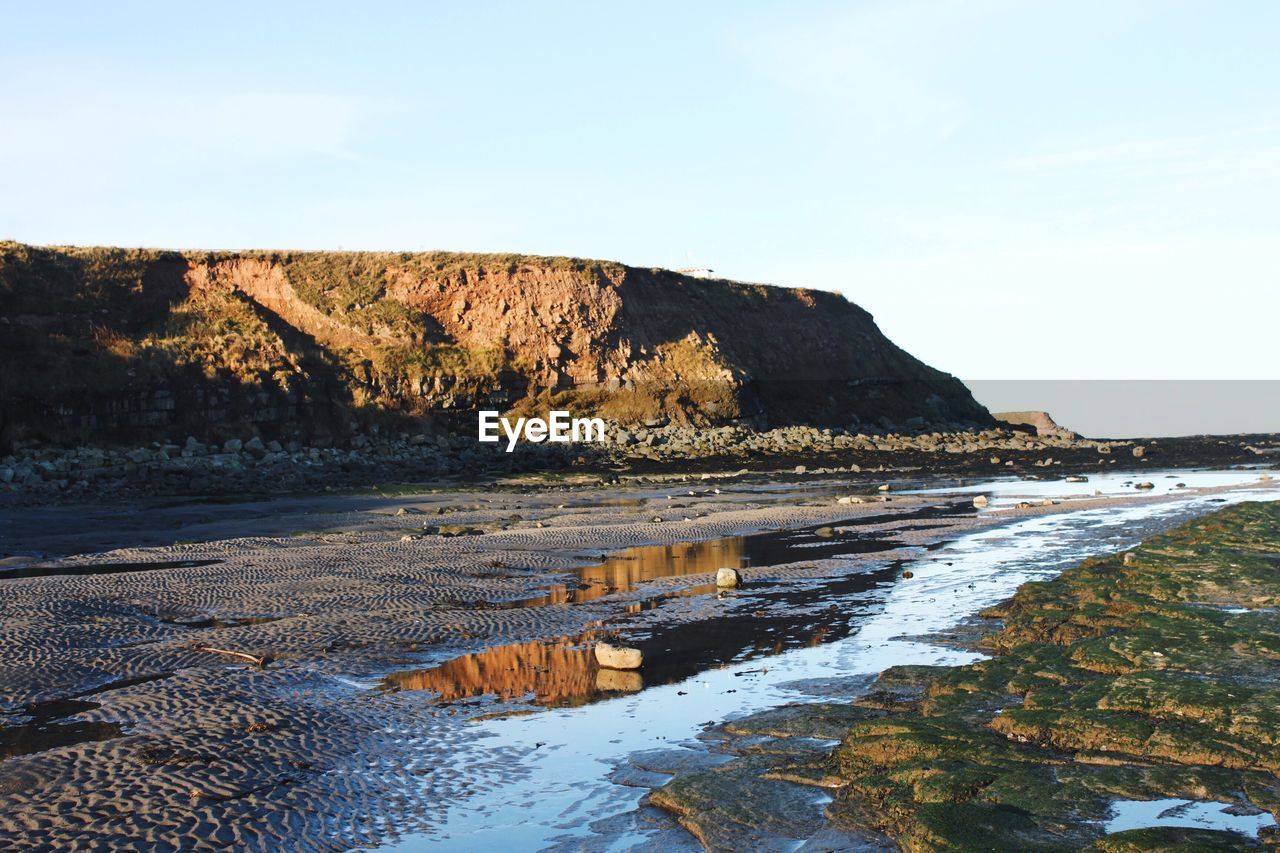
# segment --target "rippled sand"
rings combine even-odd
[[[476,745],[465,720],[489,710],[493,700],[470,697],[531,693],[552,704],[637,687],[600,674],[587,652],[593,639],[635,621],[651,629],[707,617],[704,590],[717,563],[742,561],[731,545],[718,555],[695,543],[770,529],[852,524],[858,535],[893,541],[892,548],[842,558],[841,566],[883,564],[920,546],[1027,513],[1063,511],[1066,505],[975,514],[966,508],[922,524],[916,514],[926,506],[964,507],[968,499],[942,495],[896,496],[888,503],[836,504],[834,495],[796,486],[724,491],[692,485],[663,492],[461,493],[308,504],[211,508],[157,513],[154,527],[134,518],[123,538],[178,541],[198,532],[236,532],[201,542],[125,548],[55,560],[27,561],[26,577],[0,576],[0,792],[0,846],[115,845],[131,841],[154,847],[226,846],[332,849],[381,843],[431,826],[449,806],[521,772],[517,763]],[[818,576],[834,568],[823,558],[741,568],[749,581]],[[688,570],[666,575],[672,556],[604,561],[605,552],[651,545],[690,556]],[[114,536],[63,509],[37,520],[76,528],[75,541]],[[210,647],[269,659],[263,670],[206,649]],[[472,535],[423,533],[443,526]],[[458,702],[425,702],[423,692]]]

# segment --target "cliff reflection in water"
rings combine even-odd
[[[710,541],[634,547],[604,557],[602,562],[576,570],[577,583],[572,586],[557,584],[547,586],[545,595],[520,601],[521,606],[539,606],[590,601],[612,593],[630,591],[643,582],[660,578],[713,572],[722,567],[741,568],[750,564],[747,537],[730,537]],[[677,595],[697,595],[715,591],[714,584],[703,584],[666,594]],[[641,609],[639,604],[626,608],[630,611]]]
[[[392,674],[383,681],[388,689],[431,691],[443,702],[491,695],[504,702],[529,696],[539,705],[577,705],[650,686],[678,682],[708,667],[777,654],[791,648],[814,646],[850,635],[862,613],[852,602],[876,597],[876,590],[897,578],[898,563],[886,562],[811,583],[769,584],[733,593],[721,612],[696,621],[655,626],[626,640],[642,650],[645,663],[642,672],[623,672],[600,668],[594,658],[595,631],[550,641],[509,644],[455,658],[429,669]],[[666,577],[714,573],[720,567],[738,568],[888,551],[903,547],[902,542],[821,527],[753,534],[694,543],[634,547],[606,556],[598,563],[576,570],[576,584],[549,586],[543,596],[499,604],[506,607],[525,607],[588,601],[613,593],[633,590],[645,582]],[[659,606],[665,596],[705,594],[715,590],[714,584],[701,584],[626,605],[629,612]],[[730,602],[749,600],[753,607],[734,607]]]
[[[603,557],[601,562],[576,570],[577,586],[555,585],[547,587],[546,595],[522,601],[521,607],[589,601],[617,592],[631,591],[644,582],[666,577],[716,573],[717,569],[775,565],[802,560],[814,560],[891,550],[901,546],[901,542],[859,535],[851,531],[820,527],[795,530],[775,531],[696,542],[634,547]],[[697,595],[715,591],[714,584],[701,584],[666,595]],[[632,604],[628,609],[635,612],[641,606]]]
[[[578,600],[589,600],[617,591],[629,591],[640,583],[664,577],[711,573],[722,567],[742,568],[747,557],[746,537],[730,537],[702,542],[634,547],[606,557],[601,563],[577,571],[580,582],[589,585],[588,589],[579,591]],[[694,589],[701,593],[715,588],[713,584]]]
[[[506,701],[532,695],[535,702],[542,705],[571,705],[584,703],[602,694],[639,691],[644,685],[641,673],[610,670],[599,667],[592,652],[596,636],[587,634],[572,638],[504,645],[452,659],[434,668],[393,674],[384,679],[384,686],[404,690],[425,690],[438,694],[438,701],[450,701],[487,695]]]

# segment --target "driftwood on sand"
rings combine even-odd
[[[217,648],[205,645],[197,645],[194,650],[204,652],[232,657],[252,664],[260,669],[264,669],[269,661],[269,657],[264,655],[260,656],[256,656],[248,653],[231,650]]]

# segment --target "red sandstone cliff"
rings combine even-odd
[[[833,293],[691,278],[667,271],[576,259],[439,253],[213,253],[36,247],[0,242],[0,350],[7,366],[0,384],[0,417],[8,434],[52,438],[70,432],[188,431],[214,423],[254,422],[267,431],[337,429],[364,416],[444,419],[481,408],[544,408],[549,405],[604,414],[624,422],[667,418],[700,425],[745,418],[772,425],[803,422],[846,427],[856,422],[988,423],[990,418],[959,381],[919,362],[883,337],[868,313]]]

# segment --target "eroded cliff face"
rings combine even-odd
[[[836,294],[684,277],[671,272],[566,258],[436,253],[211,253],[39,247],[0,242],[0,350],[6,366],[0,381],[0,427],[8,438],[59,440],[204,432],[232,426],[309,435],[347,430],[362,420],[412,418],[473,428],[477,408],[543,411],[552,406],[632,422],[668,419],[700,426],[748,418],[761,425],[808,423],[832,426],[989,423],[989,415],[957,380],[919,362],[883,337],[868,314]]]

